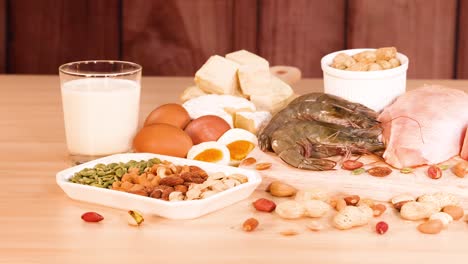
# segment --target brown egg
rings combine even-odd
[[[191,138],[181,129],[172,125],[166,124],[155,124],[153,125],[145,126],[138,132],[133,141],[133,146],[136,152],[147,152],[184,158],[193,144]]]
[[[223,119],[217,116],[211,115],[206,115],[193,120],[189,123],[185,129],[185,132],[190,136],[192,140],[194,145],[204,142],[211,141],[215,141],[222,136],[225,132],[231,128],[229,124]]]
[[[189,115],[185,108],[179,104],[173,103],[168,103],[170,104],[165,104],[158,107],[151,112],[147,117],[144,123],[144,126],[160,123],[168,124],[184,129],[191,120]]]

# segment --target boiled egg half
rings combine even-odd
[[[252,133],[243,129],[235,128],[227,131],[219,138],[217,142],[221,144],[226,146],[229,151],[230,155],[230,165],[237,165],[257,146],[258,142],[257,137]]]
[[[222,165],[228,165],[230,162],[230,153],[228,147],[218,142],[214,141],[207,141],[209,142],[204,142],[193,146],[188,152],[187,157],[189,159],[201,161],[214,163]]]

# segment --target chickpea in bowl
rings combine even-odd
[[[394,47],[384,47],[376,50],[366,50],[358,53],[351,56],[343,52],[339,53],[334,57],[332,62],[331,67],[342,70],[355,71],[370,71],[385,70],[395,68],[401,65],[400,61],[397,57],[397,49]]]

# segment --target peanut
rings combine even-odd
[[[103,216],[95,212],[86,212],[80,217],[86,222],[99,222],[103,220],[104,218]]]
[[[257,163],[255,167],[256,169],[257,170],[264,170],[268,169],[273,165],[270,163],[258,163],[258,165]]]
[[[350,195],[352,196],[348,196],[343,198],[345,201],[347,205],[349,205],[356,206],[360,200],[360,197],[357,195]]]
[[[346,170],[354,170],[360,168],[364,165],[363,163],[355,160],[347,160],[342,163],[342,168]]]
[[[365,199],[360,199],[357,205],[359,206],[360,205],[366,205],[372,208],[375,204],[373,200],[372,199],[364,198]]]
[[[353,58],[359,63],[372,63],[376,61],[376,53],[375,51],[367,50],[368,51],[363,51],[354,55]]]
[[[402,206],[406,203],[411,201],[415,201],[415,198],[409,195],[405,194],[401,194],[396,196],[391,199],[391,202],[393,206],[396,210],[400,211]]]
[[[363,62],[358,62],[354,64],[347,68],[346,70],[351,71],[367,71],[368,69],[368,64],[367,64]]]
[[[464,160],[459,162],[454,166],[452,167],[452,171],[457,177],[464,178],[468,173],[468,161],[464,161]]]
[[[430,220],[424,223],[420,224],[417,228],[421,233],[428,234],[438,234],[443,228],[443,224],[440,220],[436,219],[438,220]]]
[[[338,53],[334,58],[331,66],[338,69],[345,69],[357,62],[350,56],[344,53]]]
[[[347,205],[346,201],[344,199],[340,198],[336,199],[334,201],[335,204],[334,207],[338,212],[344,209]]]
[[[287,230],[281,231],[280,234],[284,236],[294,236],[300,234],[295,230],[289,229]]]
[[[449,214],[442,212],[438,212],[436,213],[431,215],[429,219],[430,220],[437,220],[437,219],[441,221],[442,222],[444,227],[447,227],[449,223],[450,223],[454,220],[453,219]]]
[[[373,213],[371,208],[365,205],[360,206],[347,206],[342,210],[338,213],[337,213],[333,219],[334,226],[340,230],[344,230],[349,229],[353,227],[365,225],[369,222],[372,217]]]
[[[248,218],[250,219],[245,220],[243,224],[243,230],[247,232],[251,232],[255,230],[258,227],[259,223],[257,219],[253,218]]]
[[[393,69],[394,68],[397,67],[401,65],[400,61],[396,58],[393,58],[388,61],[391,65]]]
[[[261,199],[258,199],[254,202],[253,203],[254,208],[258,211],[268,212],[272,212],[276,208],[276,204],[272,201],[264,198],[259,198]]]
[[[281,217],[287,219],[295,219],[300,218],[304,216],[306,212],[306,208],[303,204],[296,201],[286,201],[282,203],[281,203],[276,206],[275,212]]]
[[[373,215],[374,217],[378,217],[382,215],[386,210],[386,206],[383,204],[376,204],[372,206],[369,207],[371,207],[373,211]]]
[[[318,200],[320,200],[324,202],[328,202],[329,200],[328,194],[324,191],[320,189],[311,189],[309,190],[300,190],[296,193],[295,198],[296,201]]]
[[[330,207],[328,204],[320,200],[309,200],[307,201],[303,201],[302,204],[304,205],[305,209],[305,215],[309,217],[321,217],[323,216],[329,211]]]
[[[410,220],[421,220],[429,217],[440,210],[438,206],[436,204],[429,202],[419,202],[411,201],[413,202],[408,202],[404,204],[401,208],[400,214],[403,219]]]
[[[430,178],[434,179],[438,179],[441,178],[442,174],[442,170],[437,166],[436,165],[432,165],[428,168],[427,173],[427,174]]]
[[[274,181],[269,185],[268,189],[271,195],[278,197],[289,197],[295,195],[297,191],[297,189],[287,184],[280,181]]]
[[[464,209],[458,206],[448,205],[449,206],[445,206],[442,210],[442,212],[449,214],[453,219],[454,220],[456,221],[462,218],[464,214]]]
[[[256,159],[252,157],[249,157],[241,161],[240,166],[248,166],[252,165],[256,163]]]
[[[369,64],[368,72],[369,71],[376,71],[383,70],[383,69],[379,64],[375,63],[373,63]]]
[[[309,230],[314,231],[319,231],[323,229],[324,228],[322,224],[320,222],[316,221],[310,221],[306,226]]]
[[[377,60],[384,60],[388,61],[396,57],[397,49],[394,47],[382,47],[384,48],[380,48],[375,51]]]
[[[440,209],[445,207],[449,205],[454,205],[456,206],[460,204],[460,202],[458,198],[454,195],[449,193],[439,192],[438,193],[430,194],[423,195],[418,198],[417,201],[422,202],[431,202],[436,204]]]

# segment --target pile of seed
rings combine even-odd
[[[144,172],[146,168],[151,168],[155,164],[159,164],[162,162],[157,158],[152,158],[154,159],[137,161],[133,160],[125,163],[121,162],[117,163],[103,164],[101,163],[97,164],[92,168],[86,168],[80,171],[75,173],[69,180],[70,182],[104,188],[112,189],[112,184],[116,181],[120,181],[123,175],[127,173],[129,169],[134,168],[138,168],[140,173]]]

